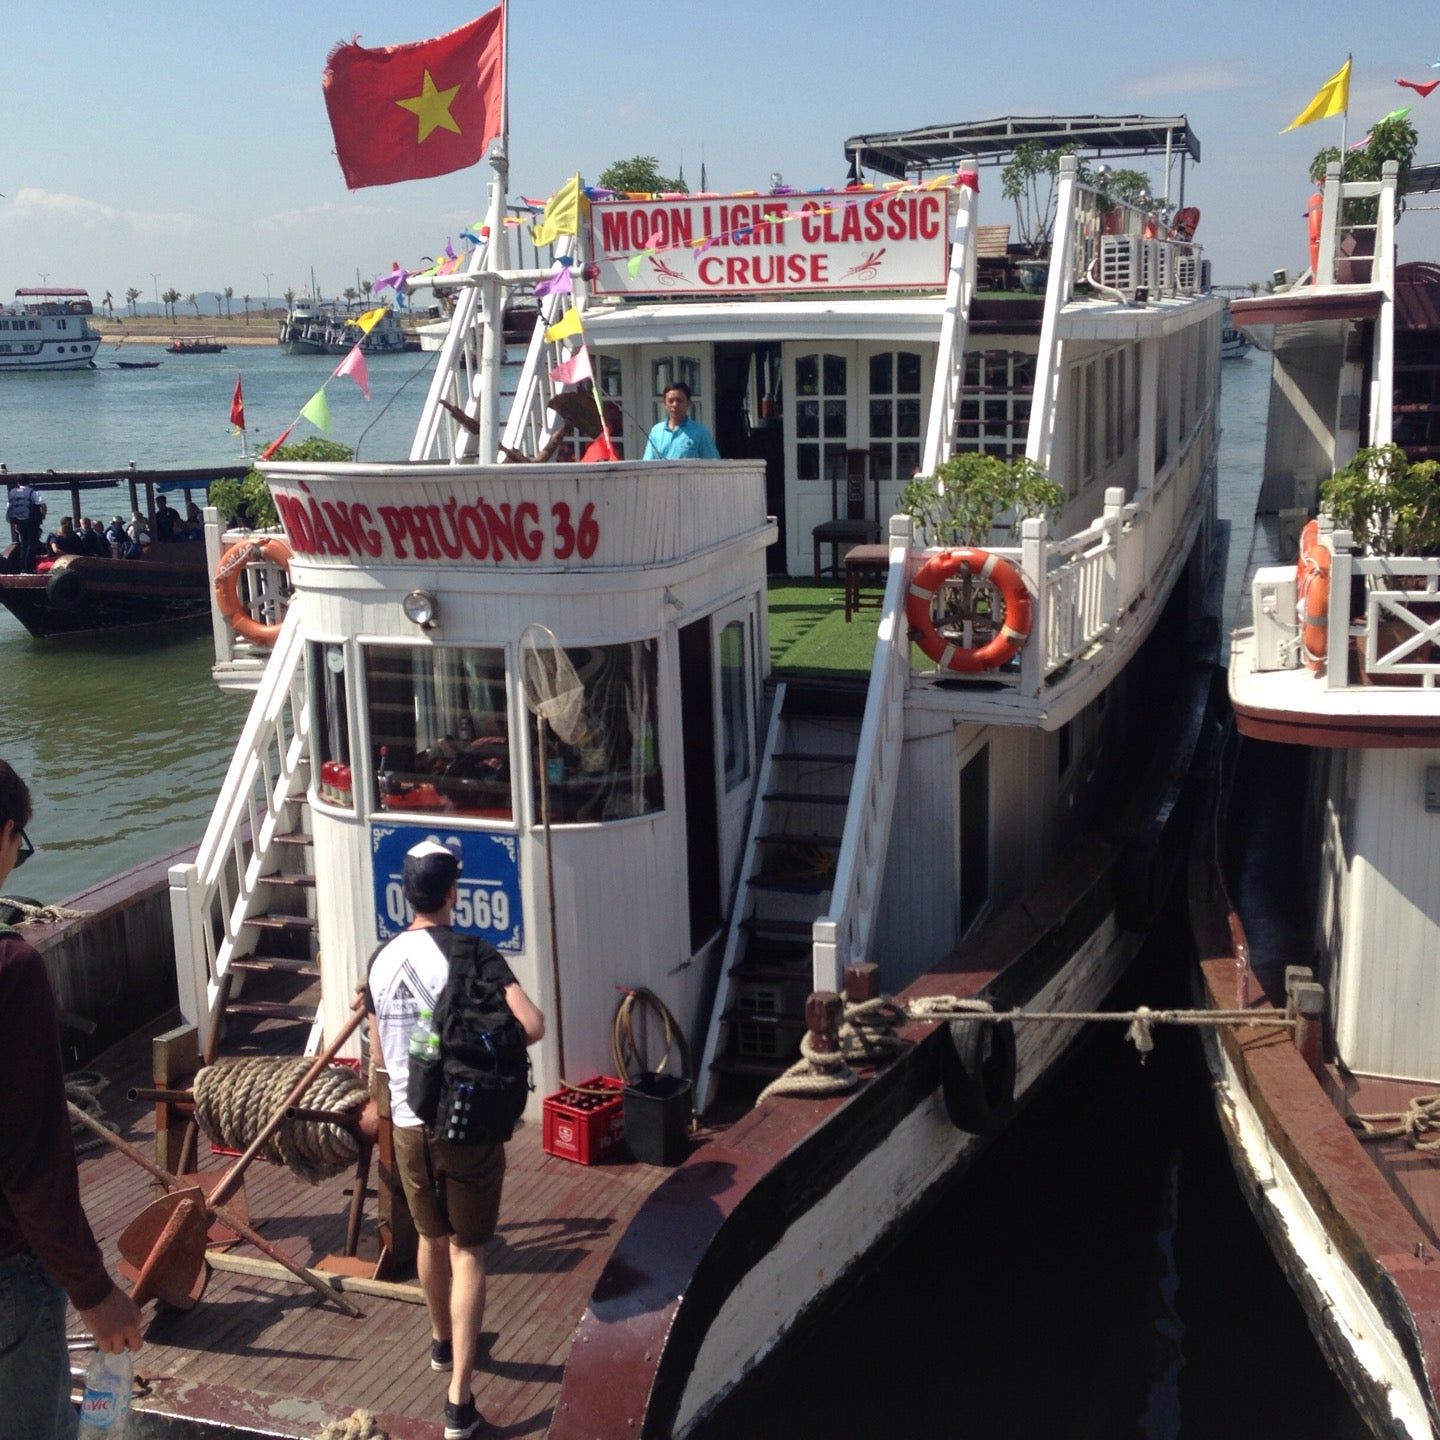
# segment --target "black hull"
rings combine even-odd
[[[88,569],[80,571],[85,580],[83,591],[68,604],[57,603],[50,595],[46,576],[0,574],[0,601],[33,637],[44,638],[148,626],[195,622],[209,618],[211,589],[204,569],[174,566],[149,565],[142,561],[98,562],[102,566],[129,566],[129,573],[95,573]]]

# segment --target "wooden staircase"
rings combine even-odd
[[[850,789],[860,725],[859,717],[809,716],[795,691],[784,684],[777,687],[724,957],[720,987],[701,1068],[702,1108],[716,1098],[748,1100],[798,1058],[805,1000],[813,989],[812,927],[828,911]]]

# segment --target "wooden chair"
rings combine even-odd
[[[832,495],[832,519],[813,528],[813,577],[819,581],[823,574],[842,574],[838,553],[840,545],[877,544],[883,536],[879,516],[879,478],[873,481],[873,517],[867,515],[865,484],[869,474],[869,451],[865,449],[846,449],[843,471],[844,488],[843,509],[840,490],[841,466],[832,465],[830,476]],[[820,562],[821,548],[825,543],[831,546],[831,564],[822,571]]]
[[[981,225],[976,227],[977,288],[1007,290],[1011,288],[1014,277],[1014,265],[1008,253],[1010,228],[1009,224]]]

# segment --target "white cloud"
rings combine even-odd
[[[48,220],[94,230],[123,228],[137,235],[164,233],[173,235],[193,233],[202,223],[200,217],[184,212],[163,213],[120,209],[79,196],[32,187],[21,187],[10,203],[0,207],[0,220],[29,225]]]
[[[397,207],[326,202],[257,217],[254,222],[256,229],[263,231],[281,231],[302,228],[316,223],[331,224],[359,219],[399,217],[406,213]]]

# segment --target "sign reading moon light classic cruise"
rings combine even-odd
[[[931,288],[945,284],[948,190],[847,194],[595,202],[591,209],[591,245],[598,273],[591,286],[596,295],[719,295],[739,293]]]

